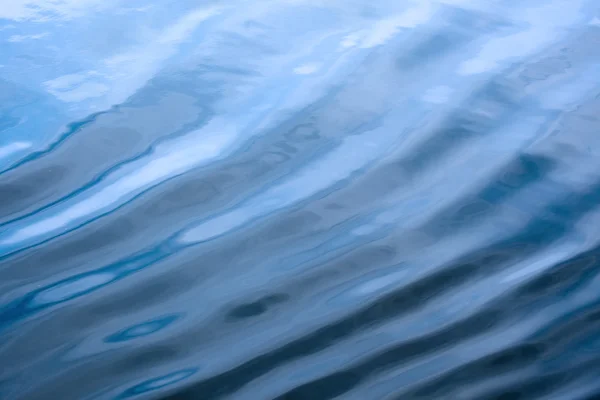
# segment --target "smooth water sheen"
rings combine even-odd
[[[141,399],[351,400],[410,399],[533,399],[576,400],[600,398],[600,1],[591,0],[0,0],[0,400]]]

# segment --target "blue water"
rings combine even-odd
[[[255,400],[504,399],[600,400],[600,3],[596,0],[230,0],[0,0],[0,399],[240,399]]]

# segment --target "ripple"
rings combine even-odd
[[[341,1],[295,0],[208,2],[199,8],[197,2],[17,0],[0,9],[0,361],[0,398],[15,399],[341,399],[593,399],[599,396],[600,334],[600,192],[599,165],[600,53],[599,7],[592,0],[535,0],[524,5],[513,0]]]

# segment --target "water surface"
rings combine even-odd
[[[327,0],[205,1],[95,0],[3,0],[0,11],[0,399],[306,399],[569,399],[600,399],[600,5],[595,0]]]

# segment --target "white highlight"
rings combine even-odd
[[[4,146],[0,147],[0,158],[3,158],[13,154],[20,151],[25,150],[31,147],[32,146],[32,142],[25,142],[21,141],[19,142],[14,142]]]
[[[86,99],[100,97],[107,93],[110,88],[105,84],[95,81],[86,81],[90,78],[98,75],[97,71],[90,71],[86,73],[71,74],[66,75],[44,82],[44,86],[47,88],[48,92],[52,94],[59,99],[66,102],[78,102]]]
[[[108,6],[114,0],[3,0],[0,9],[0,19],[23,20],[30,20],[41,21],[53,18],[68,19],[81,16],[100,7]]]
[[[97,70],[61,76],[44,83],[49,93],[61,100],[67,102],[78,102],[88,99],[106,96],[106,100],[95,106],[102,108],[121,103],[151,79],[161,67],[163,62],[175,54],[178,46],[191,36],[201,23],[212,17],[221,13],[222,8],[214,6],[196,9],[188,13],[163,30],[145,40],[141,46],[132,50],[114,55],[103,60]]]
[[[312,74],[316,72],[320,69],[320,64],[316,63],[308,63],[295,68],[294,68],[293,72],[300,75],[307,75]]]
[[[348,48],[353,47],[357,45],[360,38],[360,34],[355,33],[347,35],[343,38],[340,44],[341,48]]]
[[[209,130],[214,132],[199,139],[199,131],[193,132],[183,139],[174,143],[164,143],[155,149],[150,160],[143,159],[143,166],[137,161],[123,167],[109,176],[107,180],[113,183],[92,194],[82,194],[83,199],[76,198],[72,199],[73,205],[52,216],[44,218],[20,229],[0,243],[5,244],[15,244],[20,242],[53,233],[79,221],[85,221],[87,215],[111,211],[143,191],[158,184],[171,177],[182,173],[194,167],[207,162],[219,156],[229,145],[233,144],[236,134],[222,125],[213,127]],[[131,170],[129,174],[123,174],[124,169]]]
[[[378,21],[366,35],[363,40],[360,46],[362,48],[369,48],[382,45],[396,34],[401,28],[413,28],[426,22],[430,19],[433,13],[433,7],[429,1],[424,1],[396,16]]]
[[[368,132],[363,134],[349,137],[343,140],[342,144],[319,160],[308,166],[285,182],[273,187],[224,213],[183,232],[179,240],[186,245],[211,240],[223,234],[230,232],[246,223],[267,213],[289,206],[321,191],[349,177],[372,162],[381,158],[393,143],[394,137],[389,133],[382,133]],[[365,147],[365,143],[373,144]]]
[[[43,38],[49,35],[49,33],[45,32],[44,33],[28,35],[14,35],[10,36],[7,40],[9,42],[22,42],[28,40],[35,40]]]
[[[403,279],[407,275],[406,271],[396,271],[398,272],[391,273],[387,275],[378,277],[364,283],[357,287],[354,292],[358,295],[364,295],[373,293],[390,286],[396,284]]]
[[[33,300],[33,304],[40,305],[56,303],[67,300],[72,297],[83,293],[106,284],[114,280],[115,275],[111,273],[100,273],[86,276],[56,285],[38,293]]]
[[[452,93],[452,89],[447,86],[437,86],[426,91],[422,98],[423,101],[434,104],[442,104],[447,103]]]
[[[487,42],[478,55],[462,63],[457,71],[461,75],[477,74],[493,70],[502,62],[513,58],[524,57],[543,48],[543,46],[555,41],[557,36],[569,26],[574,23],[581,17],[580,12],[581,2],[572,0],[556,0],[540,7],[523,10],[519,10],[519,17],[528,28],[520,32],[503,37],[493,39]]]

